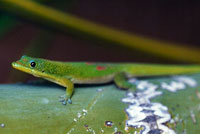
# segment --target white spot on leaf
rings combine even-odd
[[[41,103],[46,104],[48,104],[49,103],[49,99],[45,98],[43,98],[41,102]]]
[[[172,92],[176,92],[178,90],[186,89],[184,88],[186,87],[184,83],[175,81],[170,82],[168,85],[166,82],[162,82],[161,85],[162,88],[165,89],[166,89]]]
[[[4,128],[6,126],[4,125],[6,124],[2,123],[0,124],[1,128]]]
[[[89,112],[85,109],[81,110],[85,113]]]
[[[129,119],[127,120],[125,130],[129,130],[129,127],[133,127],[138,128],[143,127],[143,129],[140,133],[146,134],[150,132],[158,132],[158,131],[169,134],[175,134],[175,132],[162,124],[170,120],[172,118],[168,112],[168,108],[159,103],[152,103],[150,100],[156,96],[160,95],[163,93],[161,91],[157,91],[155,90],[159,87],[157,85],[150,83],[147,81],[135,81],[137,88],[139,91],[135,93],[128,93],[126,98],[123,98],[122,101],[126,103],[130,104],[126,110]]]
[[[175,92],[179,90],[182,90],[186,88],[186,84],[187,85],[191,87],[195,87],[197,84],[197,82],[193,79],[189,77],[183,76],[177,76],[173,77],[174,81],[169,82],[171,83],[162,82],[161,85],[162,88],[167,90],[171,92]]]
[[[193,87],[197,86],[197,82],[193,79],[189,77],[185,76],[177,76],[173,78],[176,80],[182,82],[188,85],[189,86]]]

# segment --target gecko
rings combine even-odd
[[[66,87],[66,92],[63,98],[62,104],[66,105],[67,103],[71,104],[72,102],[71,98],[74,91],[74,84],[102,84],[112,82],[116,83],[116,86],[122,89],[128,89],[134,91],[137,89],[132,84],[128,82],[128,79],[133,77],[150,76],[170,75],[187,74],[196,73],[200,72],[200,65],[169,65],[157,64],[121,63],[110,63],[76,62],[66,62],[56,61],[39,58],[35,58],[24,55],[17,61],[12,63],[12,67],[19,70],[33,75],[37,77],[40,77],[60,85]]]

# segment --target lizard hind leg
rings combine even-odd
[[[130,90],[131,91],[135,92],[136,88],[133,84],[129,83],[127,78],[125,74],[126,73],[120,73],[116,74],[114,78],[114,82],[117,86],[118,87],[122,89]]]

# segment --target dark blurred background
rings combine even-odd
[[[136,62],[159,63],[174,63],[174,61],[160,59],[160,58],[134,50],[130,50],[129,48],[117,46],[113,47],[108,43],[95,40],[88,40],[74,36],[69,33],[64,33],[29,20],[19,15],[0,9],[0,61],[1,65],[0,72],[0,83],[15,82],[30,79],[31,76],[25,74],[14,70],[11,66],[11,62],[19,59],[24,54],[55,60],[68,61],[92,61],[115,62]],[[184,0],[180,1],[170,0],[165,1],[155,0],[107,0],[96,1],[84,0],[55,1],[48,1],[43,0],[41,4],[46,5],[58,10],[72,14],[80,18],[83,18],[91,21],[97,23],[132,33],[136,33],[142,35],[155,39],[170,41],[182,44],[189,44],[186,46],[190,47],[199,48],[200,40],[199,41],[200,21],[200,1],[195,0],[189,1]]]

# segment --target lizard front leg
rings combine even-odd
[[[74,83],[69,80],[70,79],[64,78],[60,78],[59,81],[61,84],[62,85],[66,87],[66,94],[64,95],[62,103],[65,105],[67,104],[65,103],[72,104],[71,98],[74,90]]]

